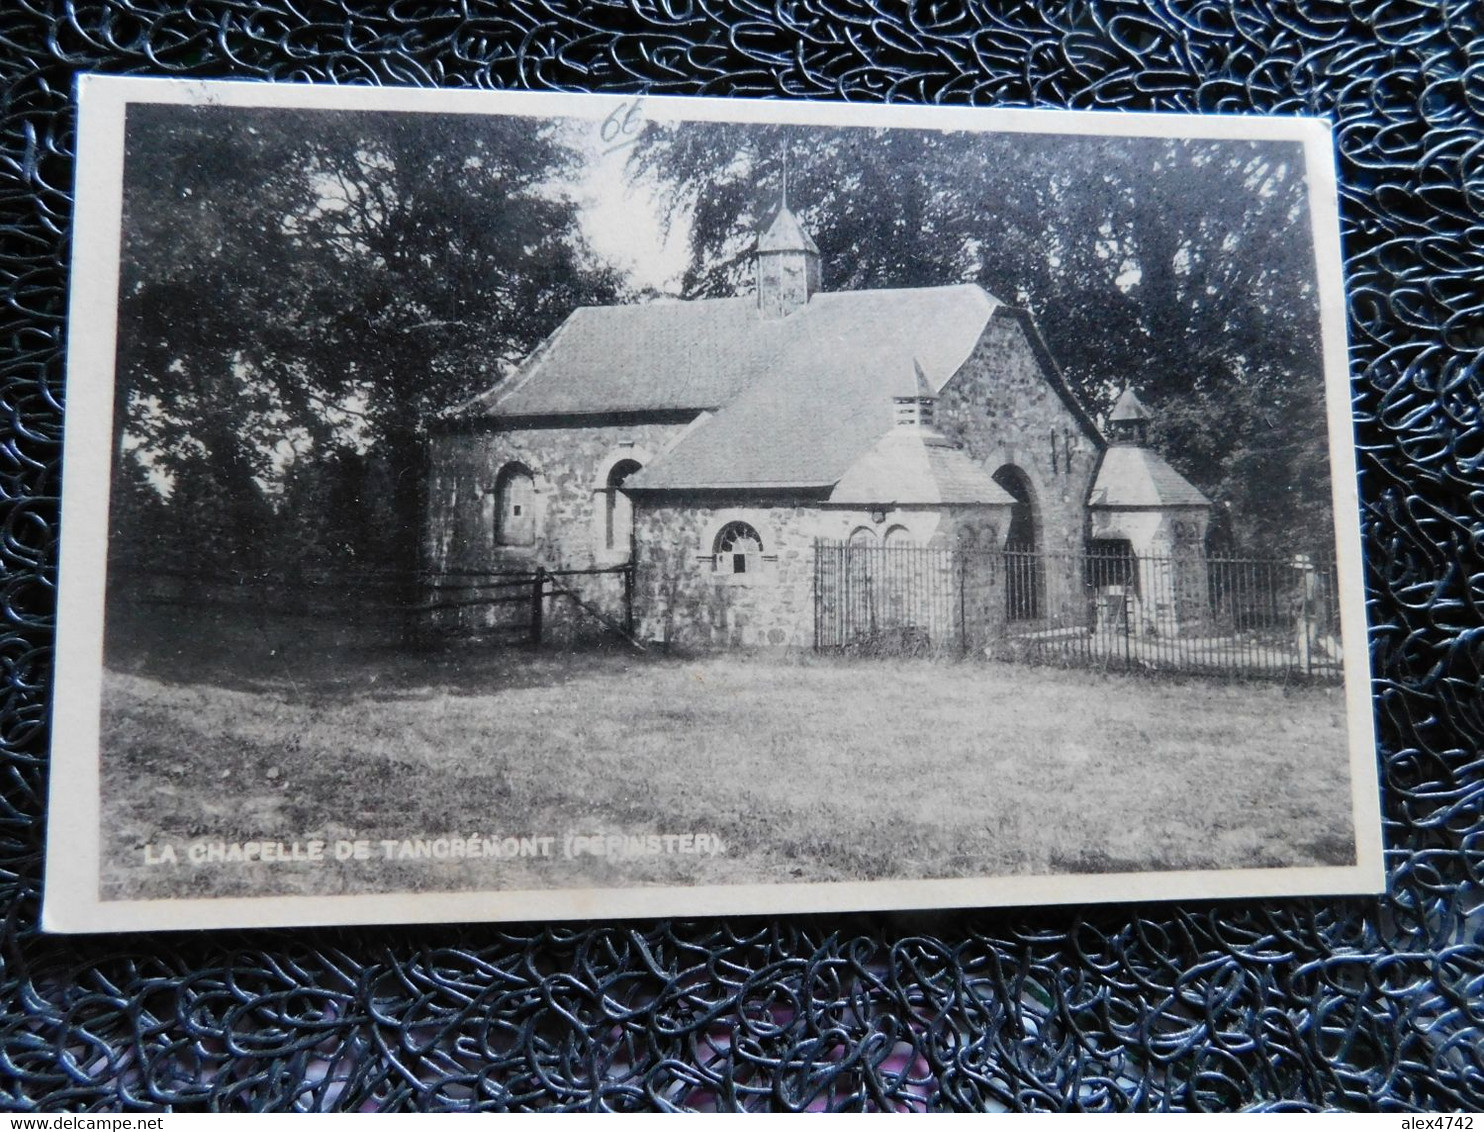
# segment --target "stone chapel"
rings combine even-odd
[[[1033,571],[1013,579],[999,615],[1029,623],[1092,617],[1078,556],[1088,547],[1127,546],[1130,556],[1202,546],[1209,501],[1146,446],[1143,409],[1130,392],[1118,403],[1107,440],[1065,382],[1028,311],[1002,303],[974,284],[854,291],[826,291],[816,244],[784,201],[755,241],[753,293],[729,298],[578,308],[495,388],[439,417],[430,430],[425,562],[433,578],[598,567],[635,561],[635,635],[682,646],[807,646],[814,641],[814,555],[818,539],[854,546],[963,546],[1044,556]],[[1138,614],[1151,630],[1176,631],[1183,611],[1169,604]],[[611,606],[615,590],[594,584],[589,600]]]

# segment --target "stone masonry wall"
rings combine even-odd
[[[1086,536],[1086,501],[1098,461],[1100,446],[1052,385],[1019,321],[1007,312],[998,312],[991,320],[964,366],[940,393],[934,418],[938,429],[957,442],[991,474],[1007,464],[1019,468],[1031,484],[1038,531],[1037,551],[1067,557],[1046,563],[1042,615],[1070,625],[1086,619],[1086,601],[1076,563]]]
[[[635,507],[639,565],[635,603],[637,628],[641,637],[687,648],[746,647],[811,648],[815,638],[815,543],[818,538],[841,543],[863,528],[874,533],[865,545],[880,546],[885,535],[901,527],[916,547],[956,547],[961,528],[984,529],[986,538],[1002,538],[1007,508],[995,506],[943,510],[928,508],[888,509],[877,523],[868,511],[817,505],[812,501],[766,506],[709,503],[703,500],[660,500],[639,495]],[[746,522],[758,532],[764,547],[757,571],[738,576],[716,571],[713,551],[717,533],[732,520]],[[971,573],[968,611],[978,631],[995,621],[995,609],[980,609],[994,584],[992,559],[987,573],[978,565]],[[945,624],[924,626],[943,638],[956,633],[957,607],[944,610]],[[893,595],[885,585],[878,596],[890,605]],[[951,558],[934,560],[951,565]]]
[[[626,545],[610,551],[603,545],[602,510],[607,471],[618,458],[634,459],[642,465],[657,457],[686,426],[682,424],[612,424],[581,427],[508,429],[432,436],[429,443],[428,511],[423,544],[424,568],[436,578],[444,578],[444,600],[457,591],[459,572],[533,571],[538,566],[548,569],[581,569],[616,564],[630,557]],[[497,546],[491,497],[501,469],[513,461],[524,465],[534,473],[535,544],[525,547]],[[623,587],[616,574],[565,579],[561,582],[611,617],[621,615]],[[455,611],[439,620],[467,630],[526,620],[529,607],[512,606]],[[548,627],[556,637],[575,627],[567,623],[582,617],[573,603],[555,599],[547,604]]]
[[[513,600],[500,606],[453,605],[472,597],[465,574],[589,568],[628,560],[628,547],[605,550],[601,522],[607,469],[620,457],[647,463],[665,450],[684,425],[654,425],[524,429],[434,436],[430,442],[429,513],[424,545],[425,563],[433,578],[429,599],[447,607],[434,618],[435,628],[476,632],[526,625],[531,613],[526,589],[485,590]],[[844,540],[862,526],[878,541],[900,527],[915,545],[952,545],[959,525],[976,523],[1003,536],[1006,509],[988,506],[953,517],[937,509],[890,509],[877,524],[867,511],[818,505],[812,500],[761,506],[648,496],[637,491],[632,497],[638,569],[634,602],[638,635],[687,647],[812,647],[814,638],[814,540]],[[497,546],[490,503],[501,468],[516,461],[534,472],[534,545],[527,547]],[[736,576],[715,570],[712,554],[717,531],[733,519],[747,522],[759,532],[765,547],[756,572]],[[560,579],[588,603],[615,620],[623,615],[623,584],[617,574]],[[598,628],[570,601],[550,598],[545,605],[545,638],[558,640]]]
[[[769,506],[710,506],[689,501],[657,503],[638,498],[635,509],[639,564],[635,609],[639,637],[691,648],[746,646],[809,647],[813,646],[813,544],[819,529],[818,511],[806,503]],[[760,534],[764,554],[757,570],[740,576],[716,572],[711,557],[716,533],[731,520],[748,523]]]

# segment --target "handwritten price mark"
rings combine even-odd
[[[644,124],[642,99],[631,102],[620,102],[601,124],[599,129],[600,139],[608,147],[604,153],[610,153],[636,142]]]

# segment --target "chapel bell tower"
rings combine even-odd
[[[812,295],[820,290],[820,269],[818,248],[788,206],[785,195],[771,224],[758,238],[756,253],[756,288],[759,309],[763,318],[783,318],[806,305]]]
[[[1116,402],[1108,418],[1108,438],[1112,444],[1146,447],[1148,443],[1148,430],[1149,414],[1130,386],[1126,387]]]

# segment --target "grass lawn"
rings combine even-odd
[[[1344,864],[1354,858],[1341,690],[1152,679],[976,662],[717,656],[688,660],[599,653],[572,655],[489,651],[410,656],[385,653],[281,659],[254,679],[201,667],[107,672],[103,710],[104,898],[833,880]],[[226,842],[528,836],[703,833],[720,838],[724,852],[609,860],[604,857],[146,865],[144,848],[216,838]]]

